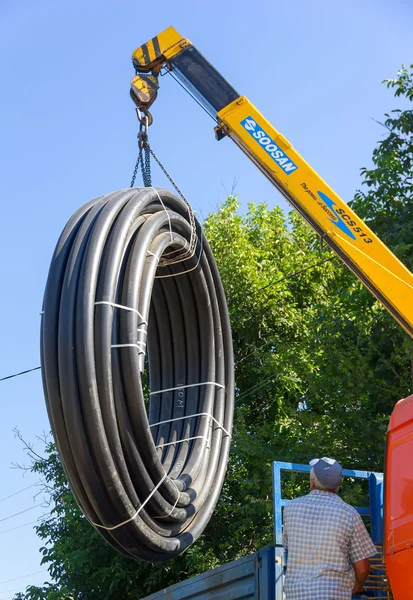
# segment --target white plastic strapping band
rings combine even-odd
[[[184,385],[165,389],[160,390],[156,391],[150,392],[150,395],[153,395],[160,394],[172,391],[178,391],[184,389],[208,385],[213,385],[220,388],[225,389],[225,386],[221,384],[214,382],[200,382],[202,383],[197,383]]]
[[[165,212],[166,212],[169,224],[170,233],[171,239],[171,243],[173,240],[173,235],[171,221],[169,213],[164,204],[158,192],[155,188],[151,187],[147,189],[151,189],[154,190],[157,195],[160,202]]]
[[[112,302],[108,301],[97,301],[96,300],[95,305],[110,305],[110,306],[122,309],[129,311],[134,312],[143,320],[143,323],[147,325],[147,323],[143,316],[137,309],[130,307],[129,307]]]
[[[110,531],[114,530],[133,521],[139,514],[144,507],[160,486],[167,477],[167,473],[166,472],[162,478],[152,491],[144,502],[140,506],[132,517],[117,525],[109,527],[91,522],[95,527],[101,528]]]
[[[146,345],[142,342],[139,342],[135,343],[117,344],[113,344],[112,343],[111,348],[118,348],[133,347],[138,349],[141,351],[137,354],[145,354],[145,350],[142,350],[141,345],[143,345],[146,349]]]
[[[193,271],[197,269],[200,263],[203,252],[203,235],[201,241],[201,246],[199,255],[195,266],[191,268],[177,273],[173,273],[165,275],[156,275],[155,278],[168,278],[177,276],[185,274]],[[196,247],[195,247],[193,252],[190,256],[175,260],[172,264],[178,264],[176,263],[187,261],[195,255]],[[160,265],[160,267],[165,266],[170,266],[167,264],[165,265]]]
[[[168,257],[179,252],[185,251],[188,247],[188,243],[186,239],[183,247],[178,248],[169,252],[165,252],[162,254],[162,258]],[[193,254],[192,255],[193,257]]]
[[[192,418],[193,417],[204,416],[208,417],[214,421],[218,426],[227,436],[232,437],[230,433],[223,427],[215,417],[209,413],[204,412],[202,413],[197,413],[189,415],[174,418],[166,420],[161,421],[156,423],[150,424],[150,428],[153,427],[163,424]]]
[[[192,436],[194,437],[190,437],[179,440],[176,440],[172,442],[163,443],[156,446],[155,447],[156,449],[161,448],[172,445],[196,439],[204,439],[209,445],[209,441],[208,437],[204,436]]]

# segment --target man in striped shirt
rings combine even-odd
[[[284,544],[288,551],[288,559],[284,590],[286,600],[350,600],[353,594],[362,593],[364,583],[369,573],[369,558],[375,555],[377,551],[357,511],[341,499],[337,494],[341,483],[342,469],[338,462],[328,457],[311,460],[310,485],[310,493],[288,503],[284,510]]]

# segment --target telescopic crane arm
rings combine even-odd
[[[158,76],[163,68],[172,71],[184,86],[211,115],[216,121],[215,133],[218,141],[227,135],[238,145],[351,270],[386,308],[405,330],[413,337],[413,275],[354,212],[328,185],[314,169],[304,160],[285,137],[273,127],[270,123],[246,97],[239,94],[187,39],[183,38],[174,28],[170,27],[134,51],[132,58],[136,73],[131,86],[131,95],[141,116],[150,124],[152,119],[148,110],[156,98],[158,87]]]

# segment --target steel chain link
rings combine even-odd
[[[138,156],[134,169],[132,177],[130,186],[131,188],[134,187],[136,179],[139,166],[141,158],[141,153],[139,150]]]
[[[152,187],[151,176],[151,165],[150,161],[151,155],[159,167],[186,205],[188,210],[189,218],[189,222],[191,229],[191,234],[189,246],[185,251],[174,258],[168,259],[163,258],[160,262],[161,265],[172,264],[187,259],[194,255],[197,243],[196,220],[192,208],[185,196],[155,153],[150,146],[148,138],[148,118],[146,114],[143,118],[138,110],[138,117],[140,121],[140,130],[138,134],[139,154],[134,169],[130,187],[134,187],[139,167],[140,165],[144,187]]]
[[[191,206],[189,202],[183,193],[180,189],[164,166],[154,152],[148,142],[148,146],[150,153],[164,174],[170,182],[178,194],[187,206],[188,210],[190,226],[191,226],[191,235],[189,247],[186,252],[185,255],[191,256],[194,254],[197,242],[197,238],[195,217]],[[166,261],[162,264],[167,264],[169,261]],[[181,260],[182,258],[184,255],[181,255]]]
[[[144,187],[152,187],[151,178],[150,152],[149,142],[148,142],[147,138],[142,140],[142,147],[145,154],[145,158],[144,163],[142,159],[141,163],[142,179],[143,179]]]

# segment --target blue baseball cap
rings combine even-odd
[[[326,457],[318,458],[311,460],[309,464],[313,467],[315,475],[320,483],[328,489],[332,490],[336,488],[340,485],[342,476],[342,466],[334,459]]]

